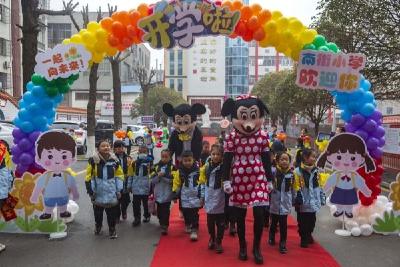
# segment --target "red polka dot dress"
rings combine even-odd
[[[268,134],[260,129],[259,131],[250,136],[245,136],[235,130],[234,130],[226,136],[224,144],[224,151],[234,153],[234,157],[231,172],[231,176],[233,192],[229,200],[230,206],[246,207],[257,206],[264,206],[269,204],[267,181],[261,157],[261,153],[269,151]]]

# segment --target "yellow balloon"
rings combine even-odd
[[[104,57],[105,56],[101,53],[92,53],[92,61],[96,63],[101,63],[103,61]]]
[[[273,11],[272,14],[272,18],[273,20],[277,20],[279,18],[283,16],[281,12],[279,11]]]
[[[271,20],[265,24],[264,26],[264,30],[268,36],[269,33],[270,34],[272,34],[276,32],[277,30],[277,23],[274,21]]]
[[[269,42],[275,47],[279,45],[280,43],[280,39],[278,34],[270,34],[269,37]]]
[[[62,42],[62,44],[67,45],[71,43],[71,40],[69,39],[64,39]]]
[[[88,23],[87,26],[87,30],[91,32],[95,32],[102,27],[99,25],[100,24],[94,21],[92,21]]]
[[[298,49],[295,49],[291,51],[291,57],[294,61],[298,61],[300,56],[301,51],[302,49],[300,48],[296,48]]]
[[[329,173],[320,173],[320,186],[323,186],[321,187],[325,186],[326,183],[330,175]]]
[[[74,34],[70,39],[71,42],[74,43],[80,44],[84,42],[83,41],[80,35],[76,34]]]
[[[288,30],[286,30],[282,32],[281,36],[281,40],[284,42],[289,43],[293,42],[294,38],[293,33]]]
[[[293,33],[297,32],[297,33],[301,31],[303,27],[303,24],[297,19],[293,19],[291,20],[290,20],[289,24],[289,28]]]
[[[100,42],[100,40],[102,41],[106,41],[108,37],[108,32],[101,28],[95,31],[97,32],[95,33],[96,37]]]
[[[117,54],[118,50],[115,48],[111,47],[107,47],[106,50],[107,57],[108,56],[113,56]]]
[[[259,46],[263,48],[269,47],[271,44],[267,36],[266,38],[265,38],[259,42]]]
[[[317,31],[313,29],[308,29],[304,31],[300,34],[300,41],[304,44],[308,44],[313,42],[314,38],[317,34]]]
[[[96,43],[96,39],[94,35],[94,34],[88,31],[82,34],[81,35],[82,40],[86,43],[84,44],[94,45],[95,41]]]
[[[288,18],[284,17],[280,17],[277,21],[278,30],[282,31],[285,30],[286,30],[287,26],[288,28],[289,22]]]

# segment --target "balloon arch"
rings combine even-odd
[[[76,45],[84,47],[90,54],[89,64],[102,62],[106,56],[112,56],[136,44],[147,42],[154,48],[172,48],[177,45],[183,48],[188,48],[193,44],[195,36],[216,35],[224,35],[230,38],[241,38],[247,42],[256,41],[260,47],[271,47],[298,62],[301,51],[306,49],[310,50],[330,52],[334,54],[339,53],[340,49],[335,43],[329,42],[314,29],[309,29],[296,18],[283,16],[281,12],[264,9],[258,4],[245,5],[240,1],[224,1],[188,0],[186,1],[161,1],[153,5],[141,4],[134,10],[116,12],[110,17],[104,18],[98,23],[93,21],[88,23],[87,27],[61,43],[65,46]],[[54,121],[57,107],[79,74],[68,75],[68,70],[79,69],[77,63],[67,65],[61,65],[57,68],[49,68],[47,75],[35,73],[26,87],[27,91],[19,102],[19,112],[13,123],[18,127],[13,131],[15,145],[12,149],[13,160],[17,167],[16,173],[19,178],[25,172],[36,173],[42,171],[35,161],[34,143],[41,132],[47,131]],[[344,92],[337,90],[330,91],[336,103],[342,111],[342,118],[346,123],[346,131],[355,133],[363,138],[378,167],[374,173],[361,173],[373,193],[369,199],[360,193],[360,200],[364,206],[370,206],[380,193],[380,184],[383,171],[381,158],[385,132],[382,126],[382,115],[376,108],[376,103],[371,88],[371,83],[363,77],[357,89],[351,92]],[[77,54],[76,49],[69,49],[70,55]],[[57,63],[57,56],[52,56],[53,63]],[[45,62],[38,62],[39,65]]]

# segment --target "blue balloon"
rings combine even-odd
[[[31,122],[25,121],[26,122],[22,122],[21,125],[20,129],[24,132],[27,133],[33,132],[34,127],[33,126]]]
[[[23,108],[22,107],[18,113],[18,117],[23,120],[26,121],[30,119],[31,117],[31,115],[27,109]]]
[[[54,117],[50,117],[52,118],[47,118],[47,123],[48,125],[52,125],[54,123],[55,119]]]
[[[34,103],[30,105],[29,105],[27,109],[28,109],[28,111],[32,114],[30,115],[35,115],[42,114],[43,112],[43,111],[38,104]]]
[[[363,99],[365,103],[372,103],[374,100],[374,94],[372,92],[368,91],[369,92],[365,92],[363,98]]]
[[[25,105],[26,105],[30,104],[34,102],[34,97],[31,92],[27,92],[23,95],[23,99],[25,103]]]
[[[341,118],[346,122],[349,122],[351,120],[352,114],[347,110],[343,110],[341,114]]]
[[[355,91],[349,94],[349,99],[351,100],[358,101],[363,97],[364,93],[363,91],[358,89],[358,90]]]
[[[369,91],[371,88],[371,84],[368,80],[364,79],[362,80],[361,81],[361,88],[365,91]]]
[[[48,110],[47,110],[43,113],[48,119],[55,118],[56,113],[55,109],[50,109]]]
[[[45,126],[47,125],[47,118],[43,116],[37,116],[33,118],[32,122],[36,130],[37,129],[41,129]]]
[[[373,104],[369,103],[366,104],[361,108],[360,113],[365,116],[367,117],[372,115],[373,114],[375,110],[375,106]]]
[[[31,91],[35,85],[34,84],[32,81],[28,83],[27,83],[26,87],[27,91]]]
[[[53,108],[53,102],[49,99],[46,99],[42,100],[42,101],[40,105],[44,110],[48,110]]]
[[[348,97],[347,93],[338,92],[336,96],[336,100],[335,98],[336,104],[337,102],[340,106],[340,104],[344,104],[348,102]]]
[[[57,105],[61,103],[63,101],[64,97],[64,96],[63,94],[60,94],[56,95],[53,99],[54,103],[58,104]]]
[[[19,117],[18,115],[13,121],[13,124],[18,128],[22,128],[20,127],[22,123],[22,121]]]
[[[351,101],[353,102],[348,103],[348,108],[350,111],[357,112],[359,110],[360,104],[360,103],[356,101]]]
[[[49,125],[47,124],[45,125],[39,129],[38,130],[42,132],[48,131],[49,129]]]
[[[43,87],[41,86],[34,86],[32,89],[32,94],[36,97],[40,98],[44,96],[45,96],[45,91]]]

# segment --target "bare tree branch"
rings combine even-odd
[[[48,15],[52,16],[63,15],[70,15],[73,11],[79,4],[79,2],[78,2],[74,4],[73,1],[74,0],[70,0],[67,4],[63,0],[64,9],[59,11],[56,11],[44,9],[37,9],[36,12],[39,15]]]

